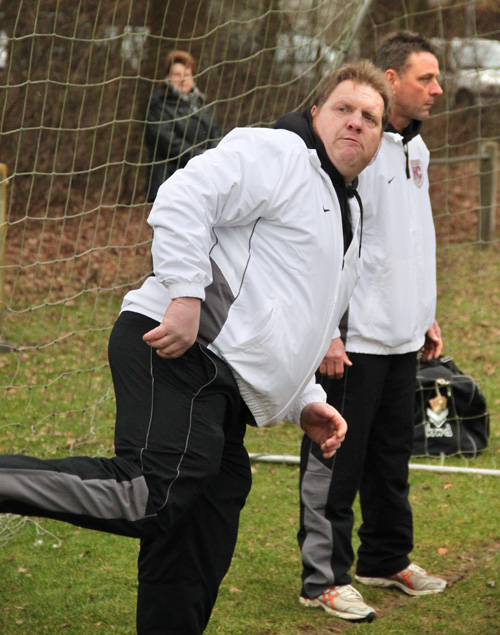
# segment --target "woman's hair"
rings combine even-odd
[[[382,130],[384,130],[389,120],[392,111],[393,95],[392,90],[385,77],[384,73],[367,60],[362,60],[355,63],[347,64],[325,78],[320,85],[316,94],[314,103],[318,109],[322,107],[339,84],[345,81],[351,81],[355,84],[366,84],[370,86],[381,95],[384,103],[384,110],[382,120]]]
[[[165,61],[165,73],[167,77],[170,73],[172,66],[177,63],[183,64],[186,68],[190,69],[194,76],[196,72],[196,60],[189,52],[181,50],[171,50],[167,55]]]

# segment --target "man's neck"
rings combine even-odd
[[[390,120],[390,123],[395,130],[402,134],[403,132],[411,122],[412,120],[405,117],[398,116],[397,114],[393,113]]]

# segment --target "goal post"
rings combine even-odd
[[[6,258],[5,253],[5,247],[7,223],[7,167],[5,163],[0,163],[0,325],[5,308],[5,262]]]

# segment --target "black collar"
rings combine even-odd
[[[401,132],[397,130],[389,123],[386,128],[386,132],[396,133],[401,135],[403,138],[403,144],[405,145],[420,133],[422,126],[422,121],[413,119],[408,126]]]
[[[276,122],[274,128],[289,130],[300,136],[308,148],[316,150],[321,166],[330,178],[337,194],[341,210],[344,242],[344,254],[350,244],[353,236],[350,211],[348,199],[355,196],[362,211],[361,202],[357,194],[356,189],[358,182],[357,176],[350,185],[346,185],[344,177],[340,173],[328,157],[326,150],[322,141],[313,129],[313,121],[310,108],[306,108],[303,112],[292,112],[285,115]]]
[[[314,130],[312,117],[310,108],[306,108],[303,112],[291,112],[281,117],[275,124],[275,128],[290,130],[302,138],[308,148],[316,150],[323,169],[330,177],[335,189],[356,189],[358,182],[357,176],[349,186],[347,186],[343,177],[328,157],[326,150],[322,141]],[[354,196],[351,192],[349,195]]]

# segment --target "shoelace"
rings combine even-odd
[[[341,597],[349,599],[361,599],[362,597],[360,593],[356,589],[350,585],[346,585],[345,587],[335,587],[335,590],[338,594]]]
[[[415,573],[426,574],[426,571],[422,568],[412,563],[408,566],[407,570],[415,572]]]

